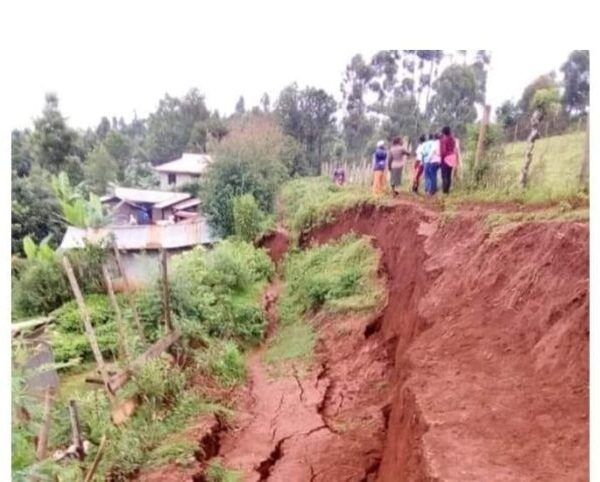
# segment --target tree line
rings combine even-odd
[[[381,50],[368,59],[357,53],[347,64],[340,86],[341,101],[321,88],[310,86],[302,88],[293,83],[283,88],[273,103],[266,92],[258,105],[247,110],[243,96],[239,98],[231,115],[224,116],[208,107],[205,97],[196,88],[181,97],[163,96],[155,110],[145,118],[135,117],[131,120],[103,117],[95,128],[77,129],[69,126],[59,107],[59,99],[54,93],[47,94],[44,110],[34,121],[32,129],[12,131],[12,252],[22,253],[22,239],[29,234],[37,243],[51,233],[55,245],[65,229],[57,198],[51,187],[51,176],[64,171],[80,192],[102,195],[111,183],[146,188],[158,186],[152,166],[177,158],[184,152],[208,152],[222,158],[243,159],[255,172],[249,178],[262,179],[257,173],[263,168],[263,188],[255,196],[267,212],[273,199],[273,190],[284,177],[321,174],[321,164],[333,159],[359,161],[367,158],[378,139],[402,134],[414,141],[420,133],[448,125],[461,137],[477,118],[477,108],[485,104],[488,71],[491,59],[490,51]],[[553,113],[569,121],[586,115],[589,102],[589,51],[573,51],[562,66],[562,83],[553,72],[536,78],[524,90],[518,103],[507,101],[496,109],[497,122],[507,130],[542,106],[559,106]],[[220,189],[232,189],[230,179],[207,181],[214,189],[203,189],[205,205],[220,207]],[[231,212],[219,214],[226,226],[231,226]],[[233,176],[223,165],[223,176]],[[218,197],[209,200],[207,191]],[[249,181],[244,177],[242,185],[247,186]]]

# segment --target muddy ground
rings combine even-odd
[[[292,369],[283,377],[270,377],[259,350],[249,357],[249,379],[236,421],[229,427],[213,419],[202,438],[211,453],[193,470],[163,467],[161,479],[153,472],[141,480],[203,480],[202,471],[207,459],[218,455],[228,467],[242,471],[244,481],[273,481],[576,481],[588,479],[588,400],[589,232],[587,223],[566,222],[507,224],[490,229],[483,223],[487,208],[475,206],[442,217],[436,210],[403,200],[390,207],[363,206],[340,215],[336,221],[302,236],[302,246],[327,242],[351,231],[370,236],[381,253],[380,275],[387,281],[388,301],[380,313],[363,317],[329,318],[319,315],[313,320],[318,331],[317,362],[308,372]],[[280,260],[288,241],[275,234],[265,242],[275,258]],[[272,326],[277,326],[272,313],[277,286],[268,294]]]

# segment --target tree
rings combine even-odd
[[[106,116],[102,117],[101,121],[97,127],[95,133],[98,139],[102,141],[107,135],[111,129],[111,125],[110,122]]]
[[[496,109],[496,118],[497,122],[505,128],[511,127],[516,125],[519,115],[519,111],[517,106],[511,101],[507,99],[501,106]]]
[[[73,149],[76,136],[75,132],[68,127],[64,118],[58,108],[58,97],[51,92],[46,95],[46,103],[41,117],[34,121],[34,130],[31,139],[31,143],[33,159],[42,167],[52,172],[56,173],[62,168],[67,156],[73,153]]]
[[[589,105],[589,50],[573,50],[569,56],[566,62],[562,65],[561,70],[564,75],[564,93],[562,99],[562,104],[569,115],[586,113]]]
[[[371,64],[365,62],[361,54],[356,54],[347,66],[341,87],[344,100],[343,105],[345,112],[342,122],[344,139],[347,151],[350,157],[357,161],[362,156],[365,145],[374,132],[376,122],[367,116],[367,103],[365,97],[370,84],[377,72]]]
[[[541,89],[556,88],[557,85],[554,72],[552,72],[538,77],[525,87],[518,105],[520,111],[524,114],[532,114],[532,100],[536,92]]]
[[[446,68],[434,83],[435,93],[431,102],[429,113],[436,126],[448,126],[459,136],[463,136],[466,132],[466,125],[475,121],[477,114],[475,104],[482,101],[481,92],[472,66],[468,66],[453,64]]]
[[[207,149],[208,133],[208,121],[197,121],[194,125],[190,134],[186,150],[193,152],[205,153]]]
[[[245,194],[233,199],[233,208],[234,230],[235,234],[243,240],[247,242],[253,243],[261,231],[265,219],[265,215],[260,209],[257,202],[251,194]]]
[[[323,159],[330,154],[330,148],[333,138],[332,134],[335,127],[335,120],[334,115],[337,106],[335,100],[322,89],[308,87],[300,92],[296,84],[291,84],[281,92],[276,104],[275,113],[284,132],[295,139],[304,149],[311,173],[320,174]]]
[[[86,183],[91,192],[98,194],[105,194],[107,187],[109,183],[117,181],[118,163],[115,159],[108,151],[105,146],[101,144],[90,153],[84,164],[84,170]]]
[[[28,176],[18,177],[13,172],[12,183],[12,219],[11,223],[12,239],[12,253],[22,253],[22,241],[29,234],[37,244],[49,235],[52,235],[51,241],[54,245],[61,240],[65,229],[65,225],[60,216],[60,206],[57,199],[50,186],[50,179],[49,174],[34,163]]]
[[[217,147],[215,153],[216,161],[210,164],[201,182],[200,196],[204,213],[213,227],[222,235],[229,235],[234,233],[233,198],[248,193],[253,195],[263,212],[272,212],[275,195],[281,184],[288,176],[288,172],[293,166],[295,156],[300,150],[293,139],[285,135],[272,117],[264,114],[254,116],[239,118],[232,122],[230,132]]]
[[[105,137],[101,145],[105,148],[107,152],[116,162],[118,166],[116,174],[116,180],[123,181],[125,171],[132,158],[134,146],[132,141],[123,134],[115,130],[111,130]],[[72,175],[68,177],[73,181]]]
[[[31,133],[27,130],[21,131],[14,129],[11,134],[11,164],[13,172],[18,176],[21,177],[29,175],[33,161],[33,157],[29,146]]]
[[[209,119],[209,112],[206,107],[204,98],[196,89],[192,89],[181,99],[167,95],[160,101],[157,111],[149,116],[148,123],[148,131],[145,144],[145,148],[150,161],[155,165],[180,157],[188,145],[195,123]]]
[[[263,111],[263,112],[268,113],[270,112],[270,98],[268,94],[268,93],[265,92],[261,98],[261,104]]]
[[[244,97],[242,96],[240,96],[235,106],[235,113],[238,115],[243,115],[245,112],[245,104]]]
[[[221,118],[218,111],[215,111],[210,117],[207,124],[207,128],[212,138],[219,142],[228,134],[229,130],[225,122]]]
[[[159,179],[150,162],[144,160],[138,157],[133,157],[131,161],[125,168],[123,181],[124,185],[146,189],[151,189],[156,188],[159,184]]]

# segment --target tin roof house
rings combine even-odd
[[[154,170],[158,172],[160,179],[160,188],[164,190],[168,189],[177,188],[198,181],[206,168],[212,161],[210,157],[205,154],[187,153],[183,153],[181,158],[155,166]]]
[[[101,198],[101,203],[109,209],[110,221],[108,225],[100,228],[82,228],[69,226],[63,238],[60,249],[84,248],[86,242],[97,242],[110,236],[122,252],[128,277],[137,285],[143,285],[150,277],[151,272],[157,271],[158,265],[153,258],[163,249],[172,254],[201,245],[209,245],[217,241],[200,210],[200,201],[187,193],[168,191],[135,189],[117,186],[113,188],[113,192]]]

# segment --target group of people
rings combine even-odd
[[[460,163],[460,153],[458,140],[453,136],[449,127],[443,127],[441,134],[435,133],[420,136],[419,144],[415,152],[415,158],[413,166],[412,191],[417,194],[419,190],[420,179],[424,175],[425,193],[430,196],[435,195],[438,189],[438,171],[441,170],[442,184],[442,191],[447,195],[450,190],[453,171],[455,172]],[[404,147],[401,137],[395,137],[390,148],[386,149],[385,141],[379,141],[372,160],[373,164],[373,194],[377,196],[384,193],[385,187],[386,169],[390,174],[390,186],[394,195],[398,195],[398,190],[402,182],[402,174],[407,160],[412,153]]]

